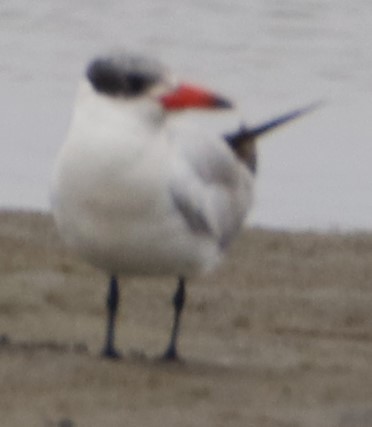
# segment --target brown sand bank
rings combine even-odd
[[[180,345],[184,363],[171,365],[161,364],[156,358],[164,348],[168,338],[172,313],[170,302],[175,285],[175,279],[122,279],[122,302],[118,327],[118,345],[125,357],[117,363],[98,358],[104,332],[106,279],[102,274],[77,260],[63,249],[48,216],[30,213],[1,212],[0,221],[0,427],[133,427],[220,427],[236,426],[241,427],[370,427],[372,423],[372,234],[360,233],[351,235],[277,232],[255,229],[245,233],[232,249],[229,257],[214,274],[190,282]]]

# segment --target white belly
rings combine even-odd
[[[135,275],[152,274],[168,275],[181,274],[187,276],[207,270],[213,267],[219,259],[219,247],[212,237],[205,234],[193,233],[175,207],[169,194],[167,168],[162,168],[161,164],[151,172],[151,165],[137,163],[133,172],[124,171],[122,176],[113,164],[110,169],[93,166],[87,158],[79,169],[74,165],[70,169],[63,158],[57,168],[53,196],[53,211],[61,236],[69,246],[88,261],[110,273],[119,273]],[[147,169],[145,175],[142,167]],[[100,169],[105,176],[99,174]]]
[[[156,110],[155,116],[144,109],[139,115],[137,110],[142,104],[127,105],[116,100],[107,101],[105,97],[98,97],[84,86],[79,105],[75,113],[68,138],[59,155],[55,169],[52,190],[52,206],[57,225],[63,238],[70,247],[87,260],[110,273],[136,274],[181,274],[187,276],[211,269],[220,258],[221,250],[234,236],[243,220],[251,200],[252,177],[221,138],[205,138],[199,131],[179,129],[178,133],[164,129],[163,116]]]

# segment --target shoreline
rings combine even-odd
[[[250,230],[276,233],[303,234],[326,235],[332,236],[335,235],[358,235],[363,234],[372,236],[372,230],[365,228],[349,228],[338,226],[334,226],[315,228],[310,227],[304,228],[289,228],[263,225],[259,224],[250,224],[248,219],[247,224],[242,229],[241,234],[245,234]],[[31,216],[37,216],[49,218],[52,218],[51,210],[49,209],[28,208],[0,207],[0,218],[4,216],[13,216],[15,217],[20,216],[24,217]],[[238,235],[237,239],[239,239]]]

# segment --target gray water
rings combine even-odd
[[[235,100],[247,122],[252,124],[313,100],[322,99],[327,101],[321,110],[267,137],[260,142],[259,153],[260,165],[255,209],[250,221],[258,225],[291,229],[372,229],[372,172],[370,166],[372,155],[372,2],[368,0],[75,0],[56,1],[2,0],[0,4],[0,104],[1,112],[0,139],[0,207],[48,209],[48,185],[54,158],[66,134],[77,82],[88,58],[106,48],[121,45],[159,56],[181,76],[214,89]]]

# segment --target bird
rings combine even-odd
[[[79,256],[106,273],[108,278],[106,333],[102,353],[104,357],[115,359],[122,356],[115,346],[116,321],[120,296],[119,276],[170,276],[178,278],[173,301],[174,314],[170,338],[162,359],[169,361],[180,360],[178,345],[181,315],[185,304],[187,281],[198,275],[211,271],[220,262],[229,246],[241,229],[252,204],[257,163],[256,142],[258,137],[314,109],[314,104],[294,110],[254,127],[244,125],[213,137],[196,126],[182,126],[177,130],[174,118],[192,110],[201,114],[212,115],[235,108],[231,101],[209,89],[181,81],[159,60],[139,53],[120,48],[105,52],[93,58],[88,64],[78,87],[75,105],[66,139],[58,153],[53,172],[51,187],[51,208],[57,228],[66,245]]]

